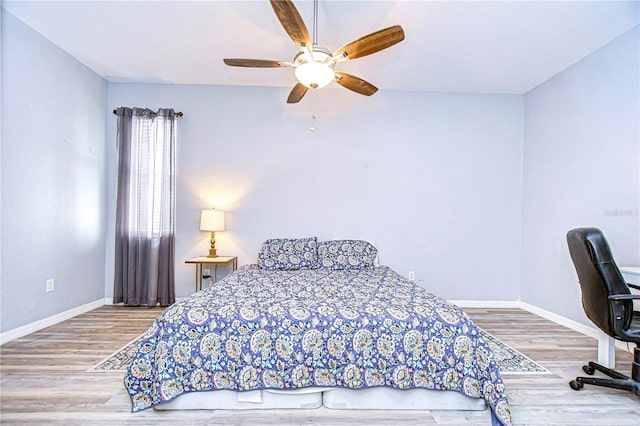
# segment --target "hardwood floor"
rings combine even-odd
[[[153,410],[131,414],[129,398],[124,388],[122,373],[86,372],[95,364],[146,330],[162,309],[130,308],[115,306],[106,306],[0,346],[0,423],[8,425],[149,425],[153,424],[210,425],[232,424],[237,425],[345,425],[349,424],[406,425],[445,424],[449,425],[490,424],[489,412],[439,411],[340,411],[324,409],[308,410],[231,411],[227,410],[176,412],[157,412]],[[553,373],[542,375],[503,375],[516,425],[640,425],[640,399],[629,392],[587,386],[579,392],[572,391],[567,384],[570,379],[582,374],[581,367],[586,361],[598,359],[595,340],[522,310],[512,309],[466,309],[476,324],[537,362]],[[617,350],[617,369],[625,374],[630,373],[632,354]]]

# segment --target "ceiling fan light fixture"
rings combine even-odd
[[[313,89],[324,87],[333,81],[335,77],[335,72],[331,67],[323,63],[317,62],[306,62],[295,68],[295,77],[305,86]]]
[[[230,66],[265,68],[293,67],[298,82],[291,90],[287,99],[287,103],[298,103],[310,88],[316,89],[326,86],[334,80],[341,86],[361,95],[370,96],[378,90],[374,85],[358,77],[342,72],[335,72],[334,68],[337,62],[342,62],[370,55],[392,46],[404,40],[405,36],[401,26],[396,25],[368,34],[353,41],[332,52],[324,47],[317,44],[317,32],[318,0],[313,0],[314,9],[313,18],[313,38],[311,38],[304,22],[292,0],[270,0],[271,5],[281,25],[299,50],[292,62],[287,62],[259,59],[224,58],[224,63]]]
[[[300,52],[296,57],[294,63],[296,64],[295,75],[299,82],[309,88],[314,89],[324,87],[333,81],[335,77],[335,73],[333,69],[336,63],[332,61],[331,54],[321,47],[315,46],[312,52]]]

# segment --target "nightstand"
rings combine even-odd
[[[217,266],[221,265],[223,266],[228,265],[232,265],[232,271],[235,271],[237,268],[237,256],[219,256],[217,257],[198,257],[185,261],[186,264],[196,264],[196,291],[202,290],[203,269],[203,265],[212,265],[214,268],[214,283],[216,280],[216,276]]]

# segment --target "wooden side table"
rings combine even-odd
[[[215,272],[218,265],[232,265],[232,271],[237,270],[237,256],[219,256],[217,257],[198,257],[185,261],[186,264],[196,264],[196,291],[202,290],[203,269],[203,265],[213,265]],[[214,282],[216,281],[214,271]]]

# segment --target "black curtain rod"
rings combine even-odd
[[[184,115],[183,112],[176,112],[175,115],[179,117],[182,117]],[[113,112],[114,115],[118,114],[117,113],[117,109],[114,109]]]

